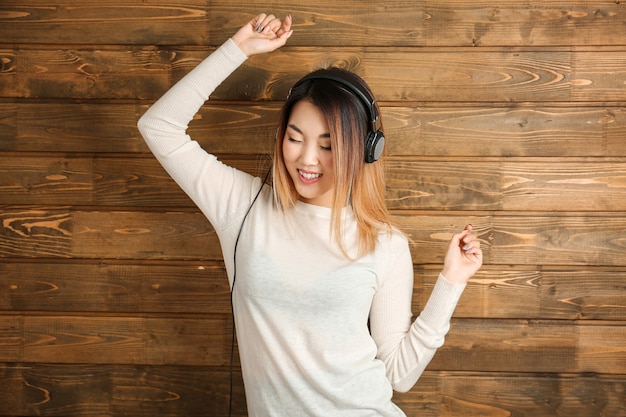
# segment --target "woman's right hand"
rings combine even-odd
[[[286,16],[283,22],[272,14],[268,15],[261,13],[236,32],[232,39],[245,55],[250,56],[273,51],[284,45],[293,32],[291,28],[292,20],[291,15]]]

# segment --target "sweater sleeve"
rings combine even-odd
[[[246,208],[252,194],[260,187],[260,180],[219,162],[215,156],[205,151],[187,133],[188,124],[213,91],[237,68],[248,58],[230,38],[225,43],[179,81],[148,109],[138,122],[138,127],[151,151],[169,174],[203,212],[218,232],[226,229],[240,221],[238,213]]]
[[[388,377],[394,390],[404,393],[413,387],[433,357],[437,349],[443,345],[445,336],[449,330],[451,317],[466,285],[453,284],[440,274],[429,298],[420,315],[412,322],[411,308],[413,289],[413,265],[408,245],[405,240],[403,249],[390,250],[388,267],[373,301],[370,322],[372,335],[378,347],[378,358],[384,362]]]

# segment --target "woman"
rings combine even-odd
[[[157,159],[207,216],[219,237],[232,290],[232,300],[249,416],[404,416],[403,412],[391,401],[393,389],[406,392],[413,386],[444,339],[454,309],[468,280],[482,265],[482,253],[478,242],[471,233],[471,224],[451,238],[443,269],[422,314],[411,324],[413,267],[407,239],[392,226],[384,202],[383,162],[377,161],[382,143],[373,144],[373,156],[364,156],[367,138],[378,133],[377,107],[365,83],[353,74],[334,69],[308,77],[295,84],[283,108],[279,122],[273,166],[273,185],[223,164],[204,150],[185,133],[189,122],[216,87],[251,55],[270,52],[285,44],[292,33],[290,15],[282,21],[273,15],[259,14],[160,98],[139,121],[140,130]]]

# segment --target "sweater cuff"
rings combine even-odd
[[[222,50],[231,61],[234,65],[239,66],[248,59],[248,56],[244,54],[241,50],[231,38],[230,38],[218,49]]]
[[[420,319],[424,325],[437,332],[440,331],[447,333],[452,315],[461,296],[467,284],[455,284],[450,282],[441,274],[439,274],[437,281],[426,305],[420,315]]]

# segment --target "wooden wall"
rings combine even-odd
[[[440,268],[446,242],[452,232],[470,221],[484,245],[485,265],[463,295],[446,342],[412,392],[395,397],[408,416],[626,416],[626,3],[618,1],[467,0],[307,1],[105,0],[0,1],[0,416],[223,416],[227,414],[231,325],[227,284],[216,237],[207,221],[153,159],[136,130],[136,120],[155,99],[259,10],[293,14],[296,30],[287,47],[274,54],[252,58],[222,86],[192,124],[192,135],[224,160],[253,173],[261,173],[268,161],[261,155],[271,147],[277,110],[290,85],[306,71],[333,64],[352,69],[368,80],[382,104],[388,140],[389,206],[411,239],[415,266],[415,312],[424,304]],[[235,415],[245,416],[244,392],[235,366]]]

